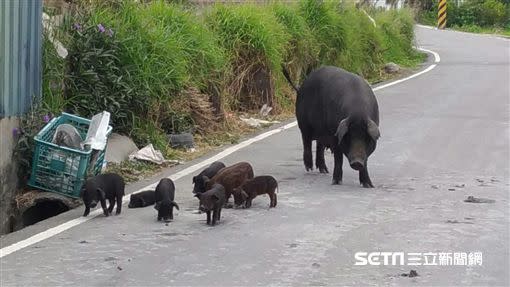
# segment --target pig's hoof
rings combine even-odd
[[[362,182],[362,186],[365,188],[374,188],[373,184],[371,183],[365,183],[367,182],[363,183]]]
[[[322,173],[326,174],[330,172],[328,170],[327,167],[319,167],[319,172]]]

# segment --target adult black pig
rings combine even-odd
[[[301,131],[304,149],[303,156],[306,170],[313,170],[313,162],[311,146],[313,140],[317,140],[316,157],[316,166],[321,173],[328,173],[324,158],[324,149],[329,148],[333,151],[335,163],[332,184],[339,184],[342,180],[343,153],[347,157],[352,168],[359,171],[360,184],[367,188],[373,187],[367,168],[367,160],[376,148],[376,143],[380,135],[379,128],[379,118],[378,103],[372,90],[365,80],[359,76],[348,72],[338,67],[326,66],[313,71],[307,78],[299,89],[293,85],[287,72],[284,70],[285,77],[297,92],[296,115],[299,127]]]

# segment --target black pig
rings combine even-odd
[[[376,142],[380,136],[379,125],[379,113],[377,100],[371,88],[363,78],[339,68],[326,65],[312,72],[298,89],[293,85],[287,72],[284,69],[284,75],[297,92],[296,109],[296,115],[301,134],[304,148],[303,157],[306,170],[313,170],[312,141],[317,140],[316,155],[316,166],[321,173],[327,173],[328,169],[325,164],[324,155],[325,148],[330,148],[334,155],[334,161],[333,184],[339,184],[342,180],[342,174],[343,154],[348,158],[350,166],[355,170],[359,171],[359,182],[366,188],[373,187],[367,168],[367,160],[376,148]]]
[[[95,208],[98,202],[100,202],[104,215],[109,216],[112,212],[115,205],[117,203],[116,213],[117,215],[121,213],[122,199],[124,195],[125,183],[123,179],[120,175],[112,173],[98,175],[87,180],[83,185],[80,192],[80,196],[83,200],[85,207],[85,211],[83,216],[87,216],[90,212],[90,208]],[[109,202],[108,210],[106,207],[106,198]]]
[[[177,208],[178,211],[179,209],[178,203],[174,202],[175,192],[175,186],[172,180],[168,178],[162,178],[158,184],[155,191],[155,209],[158,210],[157,220],[159,221],[162,219],[166,222],[173,220],[173,207]]]
[[[143,191],[138,193],[132,194],[131,193],[130,200],[128,207],[131,208],[136,208],[149,206],[154,204],[155,202],[155,191],[153,190],[146,190],[148,191]]]
[[[197,175],[193,177],[193,181],[194,187],[193,192],[194,194],[198,193],[202,193],[206,191],[205,180],[212,178],[223,168],[225,167],[225,164],[221,162],[217,161],[216,161],[212,163],[212,164]]]
[[[195,196],[199,198],[200,202],[200,209],[202,212],[206,212],[207,216],[207,224],[211,224],[213,226],[220,220],[221,214],[221,210],[225,202],[225,188],[220,184],[214,184],[211,189],[203,193],[197,193]],[[212,212],[212,223],[211,220],[211,210]]]

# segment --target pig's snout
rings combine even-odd
[[[96,201],[92,201],[89,206],[92,208],[95,208],[97,206],[97,202]]]
[[[352,160],[354,161],[350,161],[350,164],[351,168],[358,171],[363,169],[364,167],[364,163],[362,161],[358,160]]]

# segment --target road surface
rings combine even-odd
[[[418,77],[376,92],[380,107],[382,136],[375,153],[369,160],[369,169],[375,189],[360,188],[355,172],[344,165],[344,183],[340,186],[331,186],[331,174],[305,173],[302,161],[302,149],[299,130],[294,127],[255,143],[224,158],[226,164],[249,160],[257,174],[270,174],[279,179],[280,190],[277,208],[268,210],[268,197],[258,197],[250,210],[223,210],[221,224],[215,227],[206,226],[204,214],[194,214],[198,202],[191,195],[191,174],[176,181],[177,194],[181,209],[169,225],[155,222],[156,211],[151,207],[133,210],[125,208],[120,216],[98,217],[1,258],[1,286],[74,286],[166,286],[170,285],[203,286],[305,285],[322,286],[357,285],[490,285],[509,286],[509,280],[509,66],[509,41],[485,36],[417,28],[417,45],[440,53],[441,61],[435,69]],[[439,253],[458,252],[482,252],[483,262],[460,261],[455,264],[482,264],[470,266],[435,265],[355,266],[355,252],[389,252],[422,253],[422,265],[426,253],[436,253],[435,263],[439,264]],[[3,246],[80,215],[80,208],[4,237]],[[463,201],[469,196],[491,199],[494,203],[468,203]],[[419,276],[411,278],[401,275],[415,269]],[[328,166],[333,170],[332,155],[327,155]],[[141,184],[128,187],[133,191]]]

